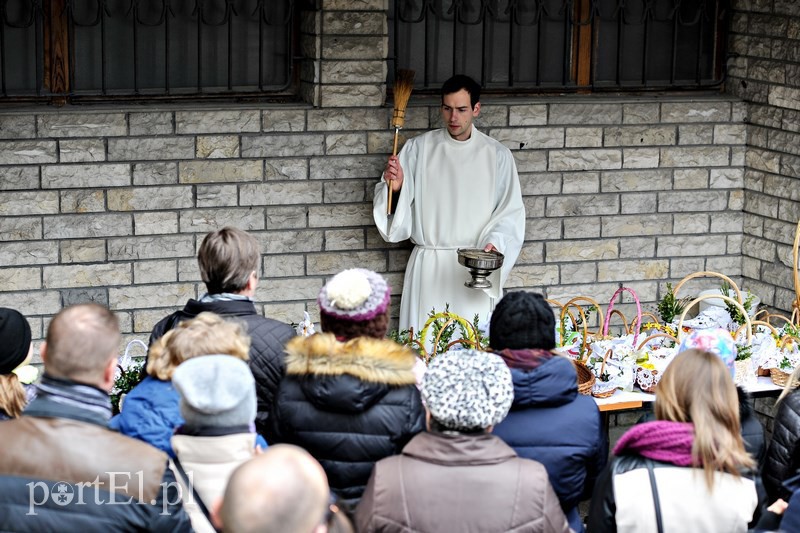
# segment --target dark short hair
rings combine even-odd
[[[247,284],[250,274],[254,271],[258,272],[260,255],[260,250],[258,242],[253,236],[242,230],[234,227],[226,227],[205,235],[198,252],[198,262],[202,280],[206,285],[209,294],[234,293],[242,291]]]
[[[481,88],[479,84],[469,76],[459,74],[452,77],[445,81],[440,92],[442,97],[465,89],[470,95],[471,106],[474,110],[476,104],[480,101],[480,96]]]

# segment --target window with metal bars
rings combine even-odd
[[[390,54],[395,66],[390,69],[390,85],[396,69],[410,69],[416,72],[416,89],[435,91],[454,73],[467,74],[479,81],[486,92],[506,92],[523,93],[678,90],[700,90],[720,87],[725,77],[726,39],[730,13],[729,0],[390,0]]]
[[[296,49],[300,0],[0,0],[0,96],[4,100],[48,100],[57,102],[116,99],[250,98],[290,96],[296,92]]]

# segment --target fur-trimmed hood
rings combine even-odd
[[[412,350],[391,340],[360,337],[343,343],[337,340],[334,335],[327,333],[319,333],[306,337],[295,337],[286,344],[286,359],[287,375],[301,376],[305,375],[328,376],[350,375],[364,381],[395,386],[415,385],[416,381],[413,371],[416,357]]]

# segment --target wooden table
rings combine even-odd
[[[608,412],[630,410],[641,408],[645,404],[655,401],[655,394],[650,394],[639,391],[626,392],[619,390],[611,396],[607,398],[594,398],[601,412]],[[749,386],[743,387],[753,398],[761,397],[778,396],[783,388],[774,384],[769,377],[759,376],[755,384]]]

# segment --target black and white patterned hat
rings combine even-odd
[[[488,428],[501,422],[509,412],[514,396],[510,371],[504,361],[497,355],[472,349],[451,351],[433,358],[424,376],[422,387],[422,398],[433,419],[446,428],[461,431],[471,431]]]

